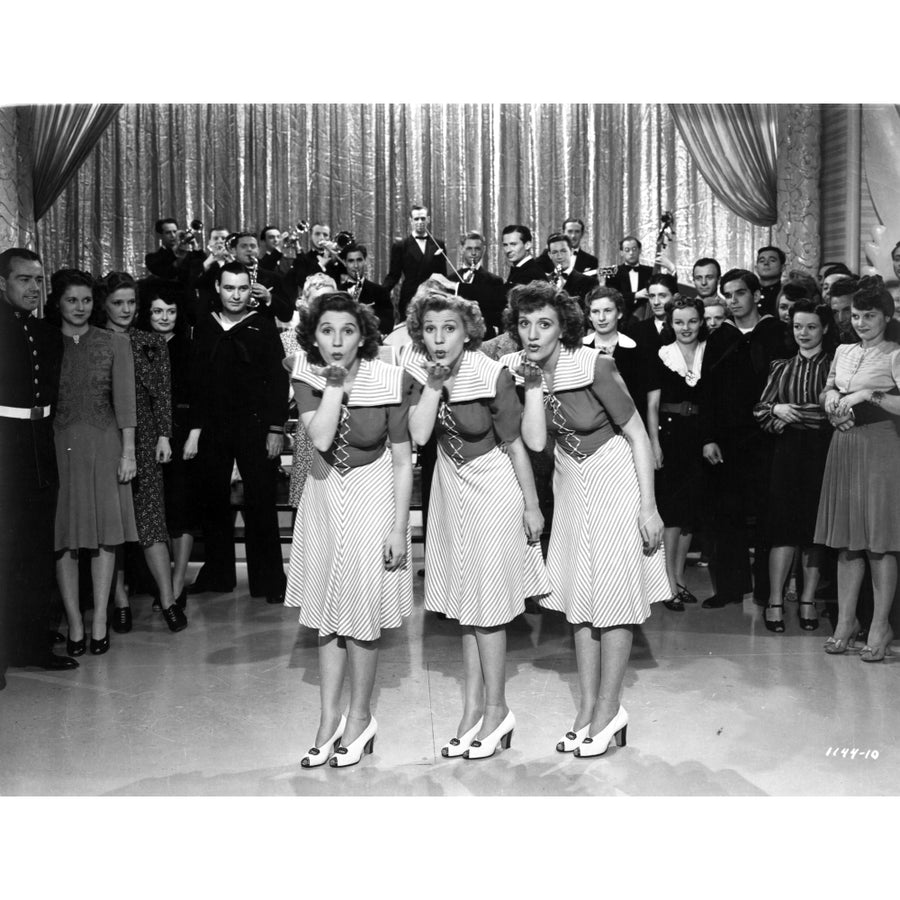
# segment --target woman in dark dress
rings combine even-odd
[[[136,306],[136,282],[128,273],[111,272],[97,285],[95,303],[95,321],[109,330],[129,336],[134,360],[137,419],[135,439],[137,470],[133,492],[138,537],[146,561],[157,587],[164,617],[170,630],[177,633],[188,625],[182,609],[175,605],[163,497],[162,466],[171,460],[171,390],[169,358],[162,336],[135,328],[133,324]],[[127,593],[124,586],[124,573],[120,567],[116,589],[112,624],[115,631],[125,633],[132,629],[132,617]]]
[[[656,496],[659,512],[665,525],[664,536],[666,569],[671,595],[663,604],[672,611],[684,611],[684,603],[695,603],[696,599],[684,585],[684,570],[693,535],[699,524],[698,517],[703,505],[701,498],[703,491],[702,444],[699,424],[699,381],[708,330],[704,320],[703,300],[677,297],[665,303],[666,324],[662,333],[663,346],[659,350],[648,371],[647,424],[656,464]]]
[[[186,574],[194,542],[194,532],[199,529],[197,486],[199,477],[193,461],[196,456],[200,431],[190,429],[190,389],[189,374],[191,345],[187,317],[181,305],[180,295],[167,284],[156,280],[149,280],[139,285],[139,306],[136,323],[139,329],[160,335],[165,342],[168,354],[171,378],[172,432],[170,461],[162,467],[165,518],[173,559],[172,589],[176,604],[183,609],[186,604]]]
[[[799,620],[802,629],[811,631],[818,627],[815,600],[823,554],[823,546],[814,544],[813,538],[825,464],[832,431],[818,399],[825,385],[832,358],[834,329],[829,306],[798,298],[790,308],[789,317],[793,338],[800,350],[793,358],[776,360],[772,363],[768,382],[753,413],[763,430],[776,436],[770,480],[766,532],[770,548],[769,557],[770,594],[764,620],[767,630],[776,633],[784,633],[783,592],[797,546],[801,548],[803,571],[803,592],[800,599]]]
[[[639,412],[644,416],[646,409],[646,395],[645,374],[637,344],[633,339],[619,330],[625,312],[625,301],[620,292],[614,288],[599,285],[589,293],[586,300],[586,310],[591,331],[583,340],[584,344],[612,357]]]

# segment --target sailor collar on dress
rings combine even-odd
[[[450,403],[468,402],[483,399],[493,399],[496,395],[497,379],[502,367],[500,363],[491,359],[479,351],[464,350],[459,368],[456,374],[449,399]],[[417,382],[424,385],[428,379],[428,370],[424,367],[428,360],[426,355],[411,344],[402,349],[400,364]]]
[[[706,345],[706,341],[699,341],[696,347],[692,366],[688,368],[687,363],[676,342],[662,346],[657,354],[666,367],[682,377],[690,387],[694,387],[700,380],[702,363]]]
[[[217,311],[212,313],[212,316],[217,323],[221,327],[223,331],[228,331],[244,323],[257,314],[255,310],[248,310],[246,315],[238,321],[233,322],[222,315]]]
[[[553,393],[569,390],[580,389],[593,384],[597,358],[603,354],[591,347],[583,346],[573,350],[561,348],[553,378],[554,385]],[[502,356],[499,363],[505,365],[513,374],[516,384],[520,386],[524,383],[524,379],[516,373],[516,369],[524,362],[524,350]],[[545,383],[543,391],[548,392]]]
[[[378,359],[361,359],[350,394],[346,401],[346,405],[352,407],[373,407],[401,403],[402,393],[403,370],[398,366],[389,365]],[[290,379],[300,381],[319,391],[323,391],[326,386],[325,378],[316,373],[305,352],[298,350]]]

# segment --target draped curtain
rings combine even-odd
[[[257,231],[269,223],[283,228],[302,219],[323,219],[335,230],[347,229],[368,246],[370,277],[379,280],[385,276],[391,239],[407,233],[408,206],[419,201],[430,207],[433,233],[446,239],[454,263],[458,236],[466,230],[479,230],[488,238],[487,266],[496,272],[506,274],[498,237],[506,223],[526,223],[535,234],[536,253],[567,216],[581,217],[587,225],[583,245],[608,265],[618,262],[618,240],[627,233],[642,237],[645,261],[650,261],[662,211],[674,212],[677,241],[671,249],[684,280],[697,256],[717,256],[724,266],[752,264],[756,247],[769,242],[769,230],[757,228],[728,209],[707,185],[664,105],[480,104],[354,104],[246,105],[125,105],[75,177],[39,223],[42,251],[50,269],[72,264],[100,274],[115,268],[145,275],[144,256],[158,245],[152,224],[162,216],[174,216],[182,224],[199,217],[207,232],[214,226]]]
[[[27,111],[32,125],[34,216],[39,221],[51,206],[91,152],[98,140],[120,108],[121,104],[72,104],[51,106],[32,106]]]
[[[777,181],[776,166],[778,149],[777,106],[773,104],[669,104],[669,110],[693,159],[714,193],[728,209],[750,222],[760,226],[773,226],[777,219]]]

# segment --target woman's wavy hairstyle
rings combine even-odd
[[[831,354],[839,342],[839,331],[835,323],[830,305],[813,298],[801,298],[794,303],[789,311],[789,323],[791,330],[791,340],[793,340],[793,325],[796,314],[801,313],[813,314],[818,317],[825,331],[823,338],[822,349]]]
[[[51,288],[44,311],[44,315],[49,324],[60,327],[62,322],[60,311],[60,300],[67,289],[72,286],[80,286],[89,288],[92,292],[92,298],[95,287],[95,282],[92,276],[85,271],[72,268],[63,268],[53,273],[50,280]]]
[[[381,338],[378,328],[378,320],[369,308],[353,299],[345,292],[334,291],[322,294],[310,301],[309,305],[299,310],[299,322],[296,328],[296,336],[299,344],[313,364],[326,365],[318,349],[315,334],[319,321],[324,313],[333,311],[347,313],[354,317],[360,330],[361,339],[357,352],[358,359],[375,359],[378,355]]]
[[[705,305],[699,297],[689,298],[678,295],[666,302],[664,307],[665,317],[665,322],[660,334],[662,345],[674,343],[676,338],[672,323],[674,311],[682,309],[691,309],[698,313],[700,320],[700,328],[698,334],[698,341],[703,342],[709,337],[709,330],[705,320]]]
[[[406,323],[408,331],[413,343],[418,350],[425,352],[423,328],[424,317],[427,312],[450,311],[459,316],[466,333],[465,349],[476,350],[481,346],[485,332],[485,323],[478,304],[460,297],[450,292],[437,282],[430,278],[418,288],[409,305]]]
[[[126,272],[112,271],[94,284],[94,304],[90,322],[99,327],[106,327],[108,318],[104,305],[106,300],[111,294],[120,289],[130,288],[135,290],[135,296],[137,300],[137,283],[133,276]]]
[[[151,277],[137,282],[137,310],[135,318],[135,326],[143,331],[153,332],[151,309],[153,302],[158,299],[162,301],[167,305],[176,307],[175,334],[182,334],[187,333],[189,326],[182,292],[177,285],[155,277]]]
[[[880,310],[885,316],[887,320],[887,325],[884,335],[885,339],[893,341],[900,341],[900,322],[893,319],[894,313],[894,302],[892,296],[886,287],[883,278],[879,275],[873,276],[863,276],[859,279],[857,288],[852,297],[852,308],[863,310]]]
[[[560,341],[565,348],[572,350],[581,347],[584,334],[584,311],[579,301],[564,291],[559,291],[548,281],[536,280],[526,284],[513,286],[508,295],[507,306],[504,312],[504,323],[506,330],[518,347],[522,346],[518,331],[518,321],[521,316],[546,306],[554,309],[558,317],[561,329]]]

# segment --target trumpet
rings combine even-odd
[[[299,240],[301,236],[309,231],[309,220],[301,219],[298,223],[287,230],[282,236],[282,249],[299,249]]]
[[[613,265],[609,266],[600,266],[595,269],[585,269],[582,274],[588,276],[609,277],[613,276],[618,269],[618,265]]]
[[[554,270],[548,276],[548,280],[555,285],[557,291],[563,291],[565,288],[566,278],[562,265],[555,265]]]
[[[195,218],[191,220],[190,227],[186,230],[178,232],[178,240],[179,248],[186,249],[193,243],[202,239],[202,233],[203,225],[201,221]]]

